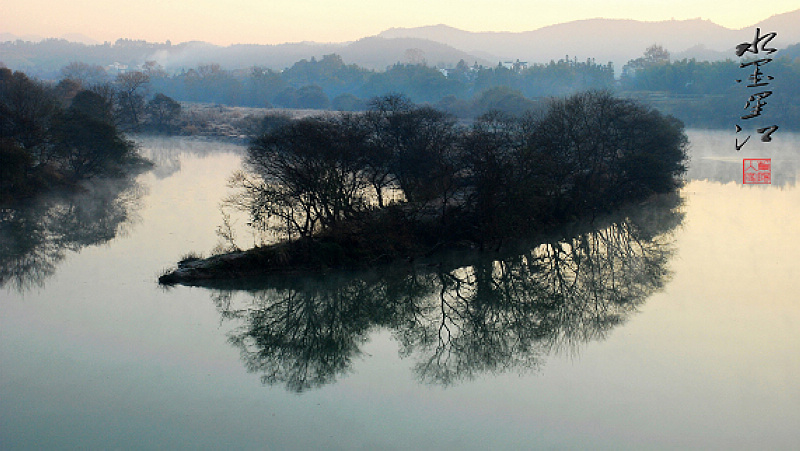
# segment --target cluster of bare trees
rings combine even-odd
[[[142,69],[122,72],[111,79],[103,67],[82,62],[72,62],[61,69],[61,80],[57,87],[67,101],[80,90],[89,90],[102,96],[107,103],[112,106],[111,110],[116,124],[126,130],[133,131],[172,132],[176,130],[180,120],[181,107],[177,101],[161,93],[156,93],[149,101],[151,80],[155,77],[165,76],[163,69],[154,62],[147,62]]]
[[[516,117],[494,112],[480,117],[469,127],[459,125],[450,115],[430,107],[413,105],[404,96],[392,95],[374,99],[368,112],[361,114],[343,114],[289,121],[255,140],[248,151],[247,170],[237,174],[232,182],[242,190],[231,202],[249,212],[255,225],[262,228],[276,227],[284,238],[308,238],[380,216],[374,211],[395,210],[418,225],[426,222],[433,242],[466,239],[481,242],[529,233],[544,225],[562,222],[575,217],[607,210],[626,201],[675,188],[684,169],[686,139],[681,122],[628,100],[616,99],[609,93],[592,91],[552,102],[548,110],[539,116]]]

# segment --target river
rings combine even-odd
[[[732,132],[690,130],[691,156],[688,182],[678,194],[631,207],[590,224],[577,224],[514,251],[496,255],[451,255],[434,265],[257,281],[237,286],[161,288],[155,279],[189,251],[209,253],[219,241],[220,201],[230,194],[225,182],[241,163],[242,146],[183,138],[138,138],[144,155],[157,163],[155,169],[126,182],[98,184],[81,196],[49,197],[28,211],[2,211],[0,228],[0,449],[795,449],[800,439],[800,262],[800,188],[800,134],[778,132],[771,143],[750,143],[737,153]],[[771,158],[771,185],[742,185],[743,158]],[[231,217],[238,244],[245,248],[262,239],[249,233],[242,218]]]

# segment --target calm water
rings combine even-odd
[[[159,167],[125,184],[104,184],[79,197],[46,199],[32,212],[2,211],[0,228],[0,448],[125,449],[129,448],[450,449],[796,449],[800,438],[800,262],[800,192],[796,181],[800,167],[800,135],[781,132],[771,144],[751,143],[735,153],[732,133],[691,131],[691,179],[679,195],[636,206],[592,224],[578,224],[536,243],[494,256],[452,255],[435,265],[351,274],[258,281],[244,287],[158,288],[156,276],[188,251],[209,252],[218,241],[219,203],[228,193],[225,180],[239,167],[242,149],[233,145],[174,139],[143,139],[145,152]],[[742,158],[772,158],[773,185],[742,186]],[[241,247],[255,242],[239,219],[234,225]]]

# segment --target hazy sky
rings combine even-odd
[[[527,31],[551,24],[590,18],[627,18],[650,21],[703,18],[729,28],[746,27],[775,14],[791,11],[798,8],[798,0],[773,0],[761,4],[748,0],[626,0],[613,1],[585,0],[370,0],[127,0],[0,0],[0,32],[47,37],[59,37],[68,33],[81,33],[100,41],[113,41],[121,37],[160,42],[170,40],[175,43],[193,40],[201,40],[223,45],[238,43],[274,44],[299,41],[342,42],[376,34],[388,28],[444,24],[471,31]]]

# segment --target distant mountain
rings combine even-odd
[[[411,38],[388,39],[377,37],[367,37],[351,43],[331,44],[321,44],[310,42],[275,45],[234,45],[226,47],[219,47],[204,43],[195,43],[175,51],[164,49],[154,53],[148,58],[157,61],[167,68],[192,67],[200,63],[216,62],[229,69],[250,67],[255,65],[279,70],[291,66],[297,61],[314,57],[318,59],[327,54],[337,53],[348,64],[355,64],[368,69],[382,70],[398,62],[403,63],[408,62],[407,51],[418,48],[420,56],[430,65],[453,66],[462,58],[470,63],[489,64],[486,60],[453,48],[445,44],[423,39]]]
[[[380,33],[378,37],[393,38],[422,38],[444,43],[463,51],[478,55],[495,55],[503,60],[517,60],[544,63],[565,58],[584,60],[593,57],[598,63],[613,62],[617,70],[631,59],[641,56],[650,44],[660,44],[673,54],[702,55],[716,58],[735,57],[733,50],[738,43],[751,39],[756,27],[760,27],[763,32],[774,31],[779,35],[771,42],[779,49],[800,41],[800,10],[792,12],[776,15],[751,26],[736,30],[726,28],[707,20],[696,19],[649,22],[621,19],[588,19],[553,25],[526,32],[470,32],[443,25],[408,28],[393,28]]]
[[[721,61],[727,59],[735,59],[735,56],[731,50],[721,51],[709,49],[704,44],[700,44],[682,51],[671,53],[671,61],[678,61],[684,59],[694,59],[700,61]]]
[[[798,10],[781,14],[774,15],[758,23],[748,27],[743,28],[742,30],[751,30],[759,26],[764,32],[777,32],[776,41],[785,43],[785,45],[778,44],[778,48],[800,42],[800,8]]]
[[[71,42],[75,42],[82,43],[88,45],[96,45],[102,43],[98,41],[83,34],[79,33],[69,33],[61,36],[61,38]]]
[[[650,23],[631,20],[589,19],[550,26],[527,32],[468,32],[441,25],[406,29],[390,29],[378,35],[387,38],[413,37],[429,39],[448,44],[463,51],[481,54],[496,55],[498,62],[519,60],[531,63],[546,63],[552,60],[593,58],[599,63],[613,62],[618,71],[629,60],[642,55],[647,46],[656,42],[671,51],[684,50],[701,43],[697,39],[701,35],[706,46],[717,47],[725,38],[720,36],[726,32],[730,32],[726,39],[732,49],[736,43],[731,31],[707,21],[697,20],[657,22]]]
[[[28,35],[18,36],[11,33],[3,32],[0,35],[0,42],[13,42],[17,40],[38,43],[46,38],[36,35]],[[84,43],[82,44],[93,45],[100,44],[100,42],[85,35],[80,33],[68,33],[55,39],[63,39],[71,42]]]
[[[217,63],[227,69],[241,69],[257,66],[278,70],[288,67],[302,59],[319,58],[325,54],[340,53],[345,44],[290,43],[278,45],[262,45],[238,44],[224,47],[202,42],[192,42],[168,47],[162,46],[144,56],[146,60],[156,61],[169,71],[184,68],[192,68],[200,64]]]
[[[496,65],[500,62],[519,60],[531,63],[545,63],[566,58],[583,61],[591,57],[598,63],[613,62],[618,73],[629,60],[640,57],[650,44],[659,44],[669,50],[674,59],[691,58],[713,60],[735,57],[733,50],[737,44],[753,39],[755,27],[760,27],[764,33],[774,31],[779,34],[771,43],[779,50],[800,41],[800,10],[776,15],[751,26],[735,31],[701,19],[648,22],[618,19],[588,19],[553,25],[526,32],[470,32],[443,25],[408,28],[392,28],[376,35],[345,43],[320,43],[306,42],[275,45],[233,45],[224,47],[202,42],[189,42],[174,45],[122,39],[114,43],[99,44],[85,35],[71,34],[60,40],[0,33],[0,61],[12,69],[22,70],[43,78],[56,77],[60,68],[72,61],[79,61],[106,66],[116,62],[131,66],[154,60],[169,70],[187,69],[205,63],[218,63],[227,69],[240,69],[257,66],[279,70],[289,67],[299,60],[336,53],[348,64],[356,64],[369,69],[382,70],[395,63],[411,62],[410,55],[433,66],[452,67],[462,58],[469,64]]]
[[[453,67],[462,59],[470,65],[475,63],[484,65],[492,64],[492,61],[477,56],[454,48],[448,45],[428,39],[412,38],[386,38],[375,36],[361,39],[348,45],[339,52],[345,61],[352,62],[367,68],[381,70],[397,62],[404,63],[418,62],[408,58],[414,53],[428,65],[440,67]],[[412,52],[417,49],[419,52]]]
[[[794,44],[786,48],[781,50],[778,54],[778,58],[785,58],[791,60],[800,60],[800,43]]]
[[[40,36],[36,35],[28,35],[18,36],[11,33],[3,32],[0,35],[0,42],[6,42],[11,41],[11,42],[19,40],[33,42],[38,42],[44,39]]]
[[[197,41],[178,44],[152,43],[143,41],[119,40],[112,44],[91,45],[52,39],[39,42],[0,42],[0,61],[10,68],[23,71],[44,79],[57,77],[60,68],[73,61],[79,61],[107,66],[116,62],[129,66],[135,66],[148,61],[156,61],[170,71],[192,68],[201,64],[216,63],[227,69],[244,69],[254,66],[282,70],[303,59],[317,58],[334,53],[339,54],[347,64],[355,64],[369,69],[382,70],[398,62],[403,63],[409,62],[409,51],[430,65],[453,67],[462,59],[469,63],[490,64],[490,60],[478,57],[444,44],[424,39],[367,37],[354,42],[337,44],[295,43],[276,45],[234,45],[223,47]]]

